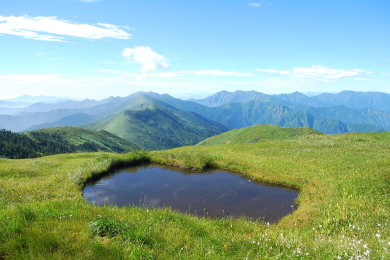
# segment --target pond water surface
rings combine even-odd
[[[298,194],[296,191],[290,189],[260,184],[233,173],[214,169],[200,172],[191,172],[182,170],[178,168],[169,167],[153,164],[143,165],[116,170],[96,181],[87,183],[83,191],[83,196],[91,203],[98,205],[136,206],[146,208],[156,208],[169,207],[180,212],[205,217],[213,217],[218,218],[228,216],[238,217],[242,216],[274,222],[293,211],[296,207],[294,202]]]

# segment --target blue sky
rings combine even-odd
[[[345,90],[390,92],[390,0],[306,0],[214,1],[88,0],[9,0],[1,2],[0,15],[0,100],[24,94],[37,95],[52,95],[79,98],[103,98],[109,96],[125,96],[140,90],[171,94],[175,96],[202,96],[222,90],[257,90],[265,93],[314,92],[336,92]]]

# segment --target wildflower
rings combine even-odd
[[[364,243],[363,248],[367,249],[369,247],[367,246],[369,245],[365,244]]]
[[[320,225],[319,224],[319,228],[322,228],[324,226]]]
[[[377,238],[380,238],[381,235],[378,233],[376,235]]]

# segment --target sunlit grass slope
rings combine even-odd
[[[255,125],[255,126],[237,129],[232,130],[212,137],[206,139],[197,145],[213,145],[218,144],[241,143],[251,143],[275,140],[290,139],[296,137],[308,135],[316,135],[321,133],[315,130],[305,127],[282,127],[271,125]]]
[[[373,133],[369,134],[323,135],[306,135],[297,138],[255,143],[186,147],[163,151],[143,153],[115,154],[102,153],[57,155],[35,159],[17,160],[0,159],[0,258],[11,259],[278,259],[389,259],[390,215],[390,133]],[[114,164],[149,160],[175,166],[198,169],[209,166],[217,167],[238,172],[252,179],[299,188],[298,209],[275,225],[244,219],[223,219],[219,220],[199,218],[166,210],[147,210],[136,208],[96,207],[88,204],[82,197],[82,188],[87,179],[104,171]]]

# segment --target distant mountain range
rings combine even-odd
[[[9,99],[8,99],[5,101],[12,102],[18,102],[29,103],[31,104],[40,102],[45,103],[56,103],[61,101],[70,100],[72,99],[70,98],[63,97],[49,96],[35,96],[27,95],[24,95]]]
[[[267,102],[282,103],[286,105],[313,106],[311,107],[324,107],[343,106],[355,109],[366,109],[370,108],[375,110],[384,111],[390,111],[390,94],[378,92],[365,92],[343,91],[337,94],[323,93],[319,95],[310,97],[298,92],[288,94],[272,95],[268,95],[254,91],[236,91],[234,92],[222,91],[204,99],[194,100],[193,101],[206,106],[214,107],[229,103],[238,103],[256,100],[263,102]]]
[[[374,92],[358,92],[346,91],[335,94],[322,94],[310,97],[297,92],[289,94],[269,95],[254,91],[240,91],[232,92],[222,91],[204,99],[194,100],[181,100],[165,94],[163,95],[150,92],[138,92],[126,97],[110,97],[101,101],[91,100],[76,101],[70,100],[52,103],[36,103],[23,108],[19,108],[17,114],[11,115],[0,115],[0,128],[16,131],[25,131],[50,127],[71,126],[76,126],[98,130],[106,130],[146,149],[163,149],[186,145],[193,145],[208,137],[233,129],[262,124],[269,124],[286,127],[309,127],[324,133],[333,134],[351,132],[365,132],[386,131],[390,130],[390,94]]]

